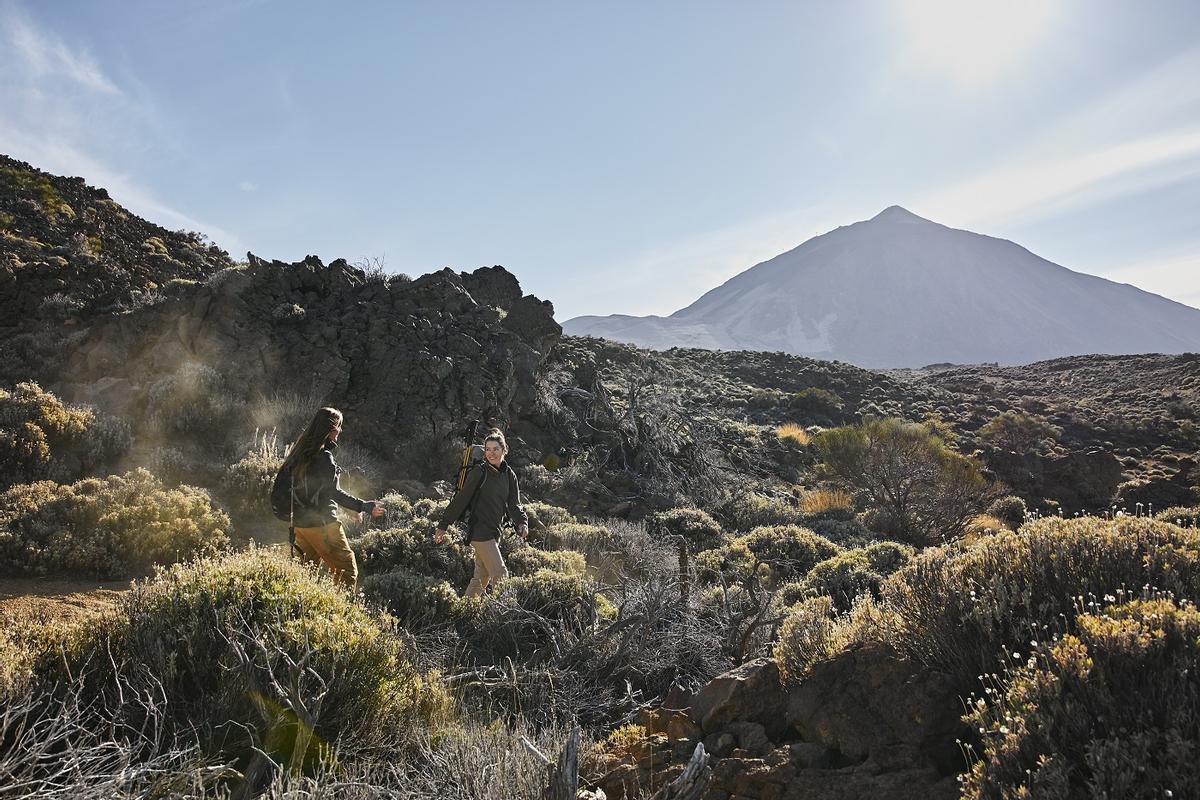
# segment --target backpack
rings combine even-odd
[[[271,511],[277,519],[293,524],[295,508],[308,508],[309,505],[297,491],[293,481],[290,469],[281,469],[277,475],[272,486],[270,496]]]

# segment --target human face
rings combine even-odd
[[[484,455],[488,463],[497,468],[503,461],[506,453],[506,449],[502,448],[498,441],[490,440],[484,443]]]
[[[336,442],[342,429],[342,420],[338,419],[329,434],[328,439],[329,441]]]

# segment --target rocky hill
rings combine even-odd
[[[172,232],[132,214],[111,199],[105,189],[89,187],[83,179],[51,175],[10,157],[0,155],[0,332],[44,319],[58,321],[98,312],[119,312],[153,301],[174,281],[197,281],[233,264],[227,253],[195,232]]]
[[[563,323],[566,333],[610,338],[659,349],[676,346],[736,350],[768,350],[845,361],[868,367],[912,367],[941,362],[1019,364],[1077,354],[1179,353],[1200,351],[1200,311],[1131,286],[1076,272],[1043,259],[1014,243],[940,225],[893,205],[870,220],[844,226],[745,271],[668,317],[579,317]]]

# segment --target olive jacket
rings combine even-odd
[[[485,462],[469,471],[462,488],[456,494],[442,516],[439,527],[444,529],[460,519],[469,510],[467,529],[469,541],[486,541],[498,539],[502,524],[506,516],[519,527],[528,525],[528,517],[521,505],[519,488],[515,472],[503,461],[498,469]]]

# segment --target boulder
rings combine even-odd
[[[732,722],[752,722],[762,725],[767,736],[773,740],[778,740],[789,725],[781,710],[786,707],[787,698],[779,679],[778,667],[772,659],[761,658],[746,663],[713,679],[696,693],[688,710],[692,720],[707,734],[723,730]]]

